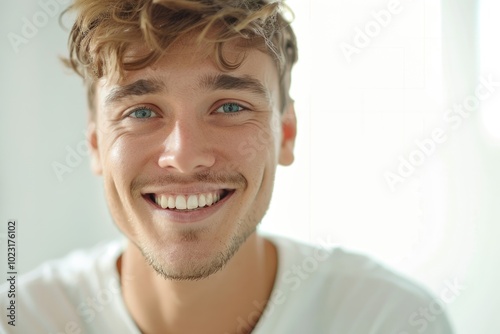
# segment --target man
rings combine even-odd
[[[425,291],[364,257],[340,251],[315,248],[277,237],[264,237],[255,231],[269,206],[277,164],[292,164],[296,125],[293,103],[288,94],[292,67],[297,58],[295,37],[278,4],[261,1],[173,0],[159,1],[77,0],[70,9],[78,15],[70,36],[70,55],[67,64],[83,77],[88,89],[89,105],[89,142],[94,173],[102,175],[109,208],[115,222],[128,240],[73,253],[61,260],[49,263],[27,275],[19,282],[16,327],[10,326],[6,317],[2,319],[3,331],[15,333],[403,333],[452,333],[442,308],[439,315],[423,316],[422,309],[441,307]],[[4,302],[8,286],[1,289]]]

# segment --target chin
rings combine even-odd
[[[245,242],[255,231],[255,226],[252,227],[247,224],[243,224],[233,236],[224,239],[220,237],[208,239],[203,237],[203,231],[198,231],[188,230],[181,233],[177,232],[175,239],[164,240],[160,242],[148,243],[150,245],[138,245],[147,263],[162,277],[167,280],[198,280],[207,278],[223,269],[240,249]]]

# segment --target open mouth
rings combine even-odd
[[[234,190],[224,189],[205,193],[184,195],[162,194],[146,194],[145,196],[162,209],[178,211],[187,211],[198,210],[207,207],[213,206],[235,192]]]

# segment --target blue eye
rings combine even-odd
[[[145,119],[155,117],[158,115],[155,112],[150,109],[143,107],[136,109],[128,115],[131,117],[141,119]]]
[[[222,105],[215,111],[222,113],[233,113],[241,111],[245,109],[245,108],[236,103],[226,103]]]

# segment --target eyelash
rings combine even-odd
[[[216,113],[224,114],[226,116],[235,116],[240,113],[249,109],[239,103],[233,102],[226,102],[224,103],[219,105],[215,110]],[[132,109],[132,110],[127,113],[127,117],[129,117],[137,119],[146,119],[158,117],[158,113],[152,108],[147,106],[139,106]],[[233,105],[237,106],[240,110],[235,111],[231,112],[218,112],[217,110],[221,109],[222,108],[227,105]],[[142,118],[140,117],[134,117],[133,114],[142,110],[147,110],[154,114],[149,117]]]
[[[129,112],[128,111],[127,117],[131,117],[137,119],[146,119],[158,117],[158,113],[153,110],[154,109],[146,106],[140,106],[133,109]],[[154,114],[149,117],[143,118],[131,116],[135,113],[141,110],[147,110]]]
[[[229,116],[230,115],[232,116],[247,110],[249,109],[239,103],[235,102],[225,102],[227,103],[220,104],[215,110],[216,113],[224,114]],[[241,110],[230,112],[219,112],[217,111],[227,105],[235,105],[239,108],[241,109]]]

